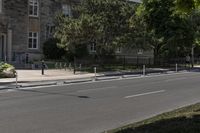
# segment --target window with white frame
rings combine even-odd
[[[29,37],[28,48],[31,49],[38,49],[38,32],[29,32]]]
[[[47,25],[46,28],[46,39],[52,38],[53,36],[53,34],[55,30],[55,26],[53,25]]]
[[[63,4],[62,7],[63,14],[66,16],[71,16],[71,8],[69,4]]]
[[[4,12],[3,11],[3,0],[0,0],[0,13]]]
[[[90,52],[96,52],[96,43],[92,43],[90,46]]]
[[[39,1],[37,0],[29,0],[29,16],[33,16],[37,17],[39,13]]]

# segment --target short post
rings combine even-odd
[[[55,64],[55,69],[59,68],[58,67],[57,61]]]
[[[94,67],[94,75],[95,73],[94,81],[96,81],[96,79],[97,73],[96,75],[97,71],[97,69],[98,68]]]
[[[67,68],[67,64],[65,62],[64,66],[65,72]]]
[[[16,79],[16,88],[18,88],[18,73],[17,72],[15,73]]]
[[[41,67],[42,71],[42,75],[44,75],[44,69],[45,67],[44,60],[42,60],[42,66]]]
[[[81,72],[82,68],[82,64],[79,64],[79,69]]]
[[[60,71],[62,68],[62,63],[60,61]]]
[[[72,67],[71,63],[69,63],[69,69],[71,72]]]
[[[176,74],[178,71],[178,64],[176,62]]]
[[[76,73],[76,57],[74,55],[74,71],[73,72],[75,76]]]
[[[145,71],[146,68],[144,64],[143,66],[143,76],[147,75],[146,74],[146,69]]]

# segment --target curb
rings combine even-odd
[[[95,81],[101,81],[117,79],[128,78],[135,77],[139,77],[143,75],[141,73],[137,73],[131,72],[129,73],[113,74],[101,76],[97,76],[96,78],[93,76],[85,78],[76,79],[66,80],[60,80],[44,81],[38,82],[40,81],[35,81],[34,83],[30,84],[28,84],[32,82],[22,82],[24,81],[19,82],[18,86],[16,88],[15,82],[11,82],[6,84],[7,83],[3,83],[3,87],[1,88],[0,86],[0,90],[12,89],[19,88],[37,87],[49,86],[54,85],[72,84],[81,83],[83,83]],[[148,73],[146,74],[147,76],[156,75],[166,74],[175,73],[174,71],[158,71],[154,73]],[[188,70],[180,70],[178,73],[184,72]],[[24,83],[25,85],[22,84]],[[9,85],[10,84],[12,85]]]
[[[87,77],[86,79],[74,80],[64,81],[63,84],[70,84],[81,83],[93,81],[92,77],[88,79]]]

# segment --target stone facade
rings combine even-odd
[[[52,32],[54,27],[55,15],[62,11],[62,5],[64,4],[71,5],[78,2],[77,0],[20,0],[0,0],[2,5],[2,11],[0,11],[0,61],[6,61],[13,64],[17,66],[21,66],[25,64],[34,60],[40,60],[42,57],[42,45],[46,40],[52,36]],[[30,6],[30,1],[36,5],[34,2],[37,2],[37,15],[30,15],[30,8],[35,8]],[[32,40],[30,38],[30,31],[32,34]],[[34,40],[35,35],[37,39]],[[32,46],[29,41],[33,41],[31,42]]]
[[[51,38],[55,25],[55,17],[58,13],[63,12],[63,5],[68,5],[66,6],[70,8],[74,4],[80,3],[80,0],[0,0],[1,7],[0,12],[0,61],[5,61],[15,65],[17,67],[24,67],[26,64],[36,60],[40,60],[43,56],[42,51],[42,45],[47,39]],[[118,53],[120,54],[131,53],[131,55],[136,55],[138,51],[134,51],[128,52],[127,50],[123,50]],[[148,56],[153,56],[151,51],[144,54]],[[138,2],[138,0],[131,0],[135,2]],[[36,6],[37,10],[33,7]],[[91,46],[89,46],[90,51]]]

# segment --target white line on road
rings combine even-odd
[[[123,97],[125,98],[125,99],[137,97],[142,96],[154,94],[161,93],[165,92],[165,90],[159,90],[161,91],[157,91],[144,93],[133,95]]]
[[[77,91],[78,93],[92,91],[96,91],[109,89],[116,88],[115,86],[110,86],[112,87],[107,87],[99,88],[91,89],[79,90]]]

